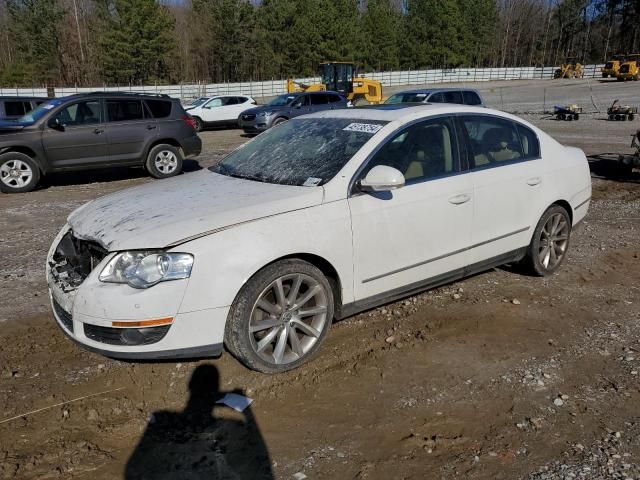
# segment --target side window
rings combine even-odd
[[[538,139],[536,135],[532,130],[525,126],[520,124],[516,123],[517,130],[519,134],[522,146],[523,154],[525,159],[534,159],[540,157],[540,150],[539,143]]]
[[[463,93],[464,103],[467,105],[480,105],[483,103],[482,102],[479,96],[476,92],[470,91],[464,91]]]
[[[515,161],[523,159],[523,153],[519,137],[514,123],[508,120],[496,117],[481,115],[483,116],[465,116],[462,120],[470,143],[470,164],[472,168],[484,168],[497,165],[501,163]]]
[[[461,104],[463,103],[462,92],[458,91],[447,91],[449,92],[444,92],[444,98],[445,103]]]
[[[223,98],[219,97],[217,97],[207,102],[204,106],[208,108],[212,108],[219,107],[223,105]]]
[[[67,126],[87,125],[100,123],[101,113],[101,106],[99,101],[95,100],[93,101],[80,102],[68,106],[56,114],[55,118],[59,119],[61,124]]]
[[[169,116],[172,109],[172,105],[171,101],[161,100],[145,100],[145,104],[146,103],[154,118],[165,118]]]
[[[443,117],[418,123],[407,128],[394,135],[375,155],[369,162],[363,172],[364,177],[374,166],[383,165],[394,167],[404,174],[407,183],[439,177],[459,171],[456,137],[452,120],[448,117]]]
[[[236,99],[237,104],[242,104],[248,101],[248,98],[246,97],[235,97]]]
[[[336,103],[341,101],[341,97],[339,95],[331,94],[327,94],[328,103]]]
[[[24,102],[19,101],[7,101],[4,103],[5,109],[5,116],[21,116],[25,114]]]
[[[108,116],[108,121],[112,122],[125,121],[132,121],[144,119],[144,111],[142,105],[142,101],[138,100],[108,100],[106,101]]]
[[[292,103],[292,107],[296,107],[307,106],[309,105],[309,95],[303,95],[299,97]]]
[[[238,100],[237,97],[225,97],[223,100],[223,105],[225,106],[234,105],[238,104]]]
[[[429,97],[428,102],[433,103],[445,103],[444,96],[441,92],[438,92],[433,94]]]
[[[327,99],[325,94],[313,94],[315,95],[310,95],[311,105],[326,105],[327,103]]]

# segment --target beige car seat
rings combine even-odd
[[[416,147],[413,151],[406,170],[404,174],[406,180],[417,179],[427,177],[434,177],[445,173],[449,173],[453,171],[453,160],[451,138],[448,128],[444,125],[430,125],[416,133],[422,135],[416,142]]]

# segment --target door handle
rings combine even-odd
[[[449,198],[449,202],[455,205],[458,205],[463,204],[471,200],[471,196],[467,194],[461,194]]]
[[[93,131],[93,133],[98,135],[104,133],[104,129],[99,128],[95,128]]]
[[[542,182],[542,178],[540,177],[533,177],[528,179],[527,179],[526,183],[530,186],[535,186],[541,183]]]
[[[152,130],[157,128],[157,126],[155,125],[147,125],[146,128],[148,130]]]

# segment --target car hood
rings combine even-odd
[[[262,105],[264,106],[259,106],[242,111],[242,114],[255,114],[257,115],[264,112],[275,112],[286,111],[291,110],[291,106],[286,105],[284,106],[274,106]]]
[[[323,187],[302,187],[271,184],[228,177],[205,170],[201,172],[188,174],[168,180],[157,181],[102,197],[85,204],[70,215],[68,221],[75,235],[81,238],[98,242],[109,251],[136,249],[165,248],[239,224],[278,214],[313,206],[323,202]]]

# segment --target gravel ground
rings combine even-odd
[[[51,176],[40,190],[25,195],[0,196],[0,406],[0,478],[84,478],[99,479],[128,478],[303,478],[500,478],[565,479],[640,478],[640,294],[640,174],[622,177],[603,154],[626,153],[636,123],[604,121],[602,112],[586,115],[576,122],[559,122],[538,114],[522,115],[566,144],[576,145],[592,156],[594,198],[587,221],[574,233],[568,261],[557,275],[543,279],[528,277],[511,268],[501,268],[337,322],[316,360],[292,373],[270,377],[247,371],[228,355],[214,361],[146,363],[118,362],[82,351],[65,338],[51,320],[42,269],[48,246],[70,211],[94,197],[149,181],[140,171],[125,169]],[[542,112],[544,103],[571,103],[607,105],[615,98],[631,102],[637,83],[557,80],[477,84],[489,105],[520,112]],[[210,165],[247,139],[234,130],[203,132],[204,153],[186,168],[191,171]],[[239,391],[256,400],[243,415],[211,403],[223,392]]]

